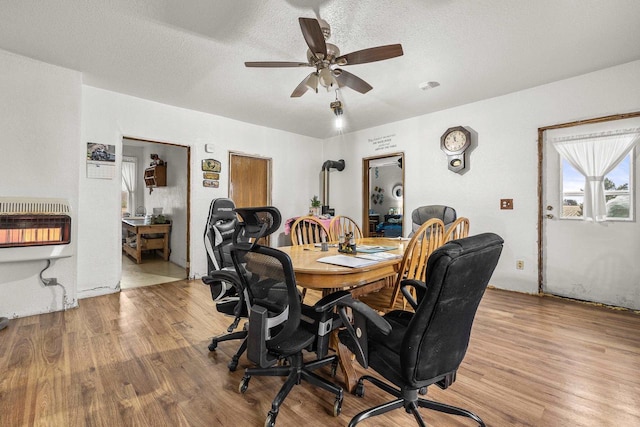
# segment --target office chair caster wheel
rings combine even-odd
[[[427,395],[427,387],[421,387],[418,391],[419,394],[423,396],[426,395]]]
[[[334,401],[333,414],[334,417],[338,417],[341,413],[341,410],[343,398],[341,397],[337,397],[335,403]]]
[[[213,351],[216,350],[218,342],[214,339],[209,345],[208,347],[209,351]]]
[[[228,363],[228,367],[229,371],[233,372],[236,371],[239,361],[237,357],[234,356],[230,362]]]
[[[361,380],[359,380],[354,390],[354,395],[358,397],[363,398],[365,394],[365,390],[363,381]]]
[[[247,376],[243,377],[239,385],[239,392],[243,394],[245,393],[248,387],[250,378],[252,378],[250,376]]]
[[[274,427],[275,425],[275,421],[277,414],[270,411],[267,416],[264,426],[267,427]]]

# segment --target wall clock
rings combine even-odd
[[[466,151],[471,143],[471,136],[468,130],[461,126],[458,126],[447,129],[441,137],[441,148],[447,155],[448,169],[454,172],[458,173],[465,169],[466,165],[465,158]]]

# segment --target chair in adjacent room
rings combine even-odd
[[[379,311],[388,312],[396,308],[404,308],[406,304],[400,294],[400,285],[402,280],[409,279],[425,280],[427,260],[433,251],[442,245],[444,234],[444,224],[440,219],[434,218],[422,224],[416,231],[407,245],[403,257],[398,273],[391,287],[386,287],[376,292],[360,296],[359,299],[369,306]],[[397,305],[402,302],[400,306]]]
[[[303,381],[335,394],[335,400],[332,410],[334,416],[340,415],[343,398],[343,389],[314,373],[316,369],[329,365],[336,371],[338,360],[336,355],[327,356],[329,334],[334,328],[339,326],[338,319],[334,313],[336,302],[333,295],[328,295],[312,307],[302,305],[291,260],[287,254],[277,249],[257,244],[259,239],[277,230],[280,222],[278,209],[272,207],[257,208],[237,208],[237,213],[243,218],[238,229],[244,238],[242,243],[234,244],[231,253],[235,265],[248,296],[251,301],[247,356],[257,367],[247,369],[239,387],[240,392],[246,393],[251,378],[257,376],[283,376],[288,377],[273,401],[264,426],[274,426],[281,405],[292,388]],[[304,363],[303,356],[304,350],[316,352],[314,360]],[[338,299],[350,295],[344,292],[337,295]]]
[[[351,217],[338,215],[333,218],[330,223],[329,228],[329,237],[330,241],[338,241],[340,235],[344,236],[352,232],[355,239],[360,239],[363,237],[363,233],[358,225]]]
[[[452,207],[441,205],[425,205],[417,208],[413,210],[411,215],[412,225],[412,230],[409,235],[410,238],[423,223],[433,218],[438,218],[443,222],[446,228],[457,219],[456,210]]]
[[[204,235],[204,244],[206,250],[209,274],[202,277],[203,283],[209,287],[218,312],[235,318],[226,331],[229,333],[214,337],[208,347],[209,351],[214,351],[220,342],[235,340],[243,340],[239,348],[228,365],[229,369],[234,372],[237,367],[239,358],[246,349],[246,339],[247,333],[246,329],[235,331],[241,319],[247,317],[248,313],[241,287],[240,280],[236,273],[230,253],[235,228],[237,224],[237,217],[234,210],[236,204],[229,198],[217,198],[211,202]]]
[[[480,417],[468,410],[418,397],[418,393],[426,394],[429,386],[436,385],[445,390],[456,380],[456,373],[466,353],[476,311],[501,254],[503,240],[491,232],[450,242],[437,249],[430,257],[427,266],[427,281],[407,280],[403,282],[403,292],[410,300],[415,312],[397,310],[381,317],[392,327],[390,332],[384,329],[380,333],[373,322],[361,319],[357,309],[352,310],[358,334],[348,322],[344,310],[339,310],[347,328],[339,333],[339,339],[355,354],[358,361],[363,367],[373,369],[389,383],[366,374],[358,380],[355,391],[356,396],[364,397],[364,381],[368,381],[397,398],[396,399],[361,412],[351,419],[349,426],[353,427],[363,420],[400,408],[413,415],[418,425],[426,426],[418,408],[424,408],[473,419],[481,426],[486,426]],[[417,290],[417,299],[413,301],[408,290],[411,286]]]
[[[468,237],[470,225],[469,224],[469,219],[465,217],[459,217],[452,223],[450,225],[446,231],[443,240],[444,243],[455,240],[463,238]]]
[[[303,216],[296,219],[292,225],[290,231],[292,245],[300,245],[316,243],[329,242],[329,232],[325,226],[316,218],[312,216]]]

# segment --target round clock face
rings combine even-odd
[[[447,135],[444,140],[444,147],[448,150],[452,152],[460,151],[464,147],[467,142],[466,134],[459,130],[454,130]]]

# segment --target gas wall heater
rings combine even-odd
[[[3,197],[0,200],[0,262],[10,262],[60,258],[73,256],[73,245],[71,245],[71,210],[68,201],[63,199]]]

